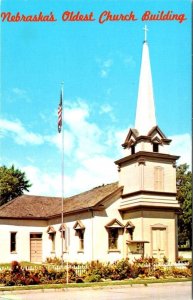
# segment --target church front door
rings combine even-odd
[[[166,238],[166,228],[152,228],[152,256],[158,259],[159,260],[163,260],[163,257],[166,256],[167,241]]]

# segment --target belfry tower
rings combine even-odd
[[[114,162],[118,165],[119,175],[119,185],[123,187],[123,192],[120,204],[120,211],[124,220],[128,220],[132,222],[135,228],[132,235],[127,242],[127,256],[137,255],[136,249],[141,249],[144,256],[153,256],[159,259],[166,257],[171,261],[175,261],[177,253],[177,215],[180,207],[176,199],[176,161],[179,157],[167,153],[171,140],[167,138],[158,126],[156,120],[154,98],[152,78],[148,45],[147,40],[147,28],[145,25],[145,37],[142,50],[142,57],[139,81],[137,105],[135,123],[135,128],[130,129],[122,146],[125,150],[126,156]]]

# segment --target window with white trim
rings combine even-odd
[[[79,247],[78,252],[83,252],[84,250],[84,241],[85,227],[79,219],[77,222],[76,220],[76,222],[73,228],[74,228],[76,232],[76,236],[78,236],[79,240]]]
[[[54,227],[53,226],[49,226],[47,230],[48,235],[50,240],[51,240],[51,252],[55,252],[55,245],[56,231]]]
[[[123,233],[124,226],[119,220],[115,219],[114,219],[111,221],[105,226],[107,230],[108,234],[108,250],[111,251],[119,251],[119,236],[122,232]]]
[[[52,242],[52,245],[51,252],[55,252],[55,241],[56,233],[52,233],[51,235],[50,233],[50,238]]]
[[[118,249],[118,243],[119,229],[117,228],[109,228],[108,231],[108,246],[109,250],[114,250]]]
[[[67,235],[66,230],[67,232],[67,228],[66,224],[62,224],[59,229],[59,230],[61,234],[61,239],[63,239],[62,244],[63,242],[63,251],[66,252],[67,250]],[[68,237],[69,239],[69,236]]]
[[[10,251],[11,253],[15,253],[16,251],[16,236],[17,232],[10,232]]]
[[[83,251],[84,249],[84,229],[79,229],[78,231],[77,229],[79,240],[79,251]]]

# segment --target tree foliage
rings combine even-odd
[[[187,164],[182,164],[177,167],[177,176],[176,180],[177,188],[177,200],[179,201],[182,211],[183,212],[179,215],[178,222],[178,237],[179,245],[187,244],[185,242],[189,241],[191,247],[192,243],[192,174]]]
[[[26,178],[25,172],[20,171],[20,170],[15,168],[13,164],[9,169],[5,166],[1,166],[0,169],[0,205],[2,205],[6,203],[16,197],[21,195],[25,192],[23,191],[28,191],[31,186],[29,182]]]

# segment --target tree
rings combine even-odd
[[[5,166],[1,166],[0,169],[0,206],[8,202],[14,198],[23,194],[24,191],[29,191],[28,189],[32,186],[26,178],[25,172],[20,171],[20,170],[15,168],[13,164],[9,169]]]
[[[179,215],[178,222],[178,237],[179,245],[187,244],[186,243],[188,240],[190,244],[190,248],[192,245],[192,175],[191,171],[188,170],[189,166],[186,164],[182,164],[177,167],[177,176],[176,180],[177,190],[177,200],[179,201],[182,211],[183,212]]]

